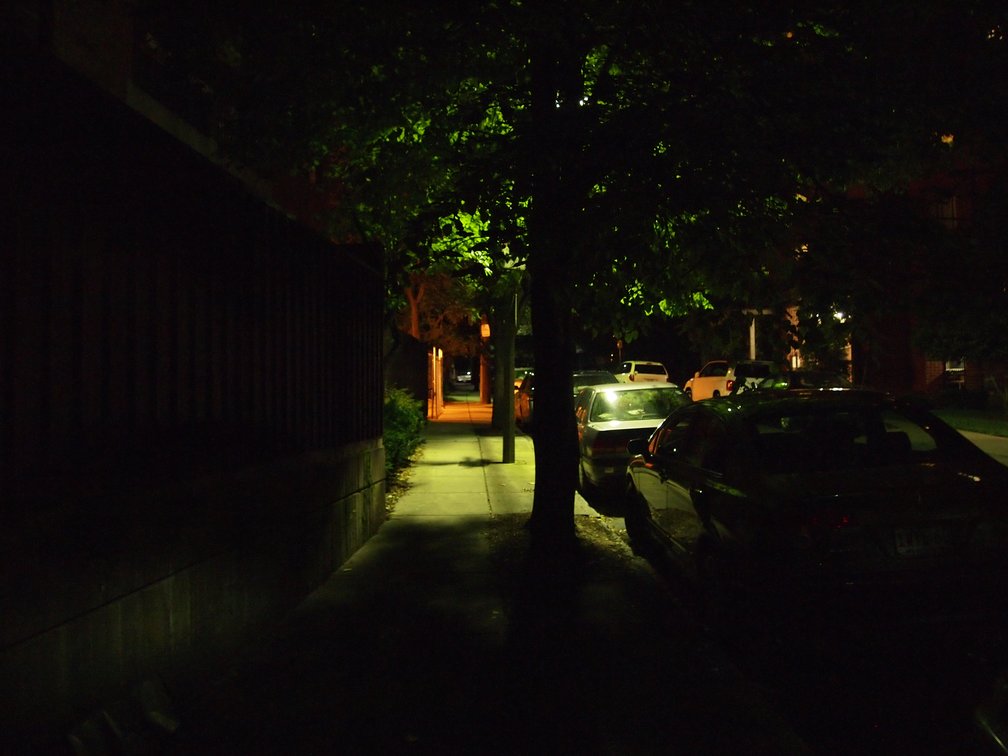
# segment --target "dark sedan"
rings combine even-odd
[[[579,451],[579,466],[578,485],[583,494],[605,492],[620,493],[630,455],[627,451],[627,444],[631,439],[647,436],[675,409],[689,403],[689,399],[678,386],[664,382],[641,382],[637,383],[610,383],[586,387],[579,392],[575,401],[575,411]]]
[[[927,411],[874,392],[848,390],[835,392],[809,391],[767,396],[759,392],[690,405],[673,413],[650,437],[630,444],[626,520],[631,539],[643,541],[656,533],[695,570],[708,595],[759,598],[764,607],[799,595],[805,608],[820,600],[875,617],[888,612],[894,619],[919,618],[942,619],[1003,611],[1008,559],[1008,471]]]
[[[754,385],[741,390],[742,384],[737,384],[732,393],[741,393],[752,390],[763,391],[786,391],[798,389],[841,390],[854,387],[845,376],[833,371],[807,368],[798,368],[785,371],[777,375],[764,378]]]

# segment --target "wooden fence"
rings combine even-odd
[[[375,249],[332,245],[256,199],[234,178],[50,60],[1,60],[6,83],[0,96],[0,184],[8,193],[0,213],[0,605],[0,698],[6,702],[0,732],[19,732],[30,725],[48,728],[81,714],[82,701],[100,701],[134,680],[170,674],[229,647],[300,599],[372,534],[384,517],[384,462],[382,444],[382,273]]]

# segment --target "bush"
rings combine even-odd
[[[421,443],[421,433],[425,422],[424,405],[403,389],[392,387],[385,391],[383,416],[384,420],[384,431],[385,463],[386,475],[390,476],[408,465],[411,457]]]

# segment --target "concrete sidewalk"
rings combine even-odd
[[[423,448],[408,477],[409,486],[377,534],[299,607],[278,632],[233,664],[226,674],[185,702],[178,753],[250,754],[547,753],[612,754],[774,754],[810,752],[775,712],[770,692],[746,682],[680,606],[648,564],[632,553],[608,522],[578,498],[578,526],[585,545],[576,571],[549,575],[529,565],[524,523],[531,508],[534,480],[533,441],[522,434],[516,440],[515,464],[501,464],[501,437],[490,430],[490,407],[473,401],[452,401],[438,420],[427,424]]]
[[[392,519],[403,516],[430,516],[505,515],[531,512],[535,472],[534,448],[532,438],[518,431],[515,440],[515,462],[503,464],[503,438],[490,429],[492,406],[479,402],[477,394],[457,394],[449,397],[442,414],[428,425],[424,433],[425,441],[420,458],[409,473],[410,490],[391,515]],[[575,498],[575,515],[599,517],[578,494]]]

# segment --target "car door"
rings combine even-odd
[[[691,385],[692,399],[698,401],[712,397],[716,390],[719,394],[724,392],[729,366],[726,361],[712,361],[705,365],[694,379]]]
[[[587,428],[591,405],[596,392],[592,387],[584,387],[578,393],[575,399],[575,420],[578,439],[579,456],[583,458],[585,455],[585,447],[587,442],[585,435]]]
[[[634,473],[635,484],[638,492],[648,504],[652,518],[663,530],[667,529],[667,508],[665,482],[668,467],[677,446],[689,425],[689,413],[684,412],[671,417],[662,424],[652,436],[649,443],[649,452],[646,456],[646,464],[635,468]]]
[[[713,532],[711,494],[717,495],[716,480],[722,473],[717,469],[722,462],[726,447],[726,434],[723,421],[698,406],[677,429],[678,437],[673,454],[669,455],[664,470],[663,488],[669,534],[682,549],[690,554],[694,552],[698,541],[705,532]]]

